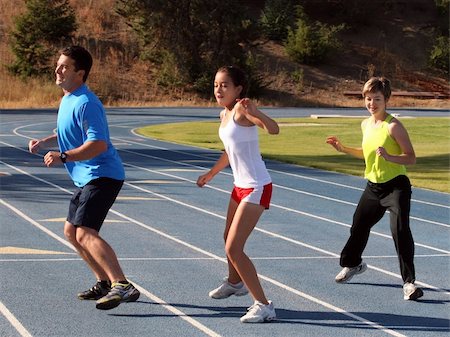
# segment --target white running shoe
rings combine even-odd
[[[225,278],[222,284],[217,288],[209,292],[209,297],[213,298],[214,299],[222,299],[227,298],[232,295],[239,296],[243,296],[247,294],[248,294],[248,290],[242,281],[237,284],[232,284],[228,282],[228,278]]]
[[[254,301],[256,302],[250,307],[248,309],[247,313],[239,319],[243,323],[259,323],[272,321],[276,319],[276,313],[272,302],[271,301],[266,305],[258,301]]]
[[[423,296],[423,292],[421,288],[416,287],[414,283],[412,283],[406,282],[403,286],[403,287],[404,300],[415,300]]]
[[[338,283],[343,283],[348,281],[355,275],[363,273],[367,268],[367,266],[365,262],[361,262],[358,266],[350,268],[348,267],[344,267],[339,274],[338,273],[334,280]]]

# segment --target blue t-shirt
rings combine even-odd
[[[62,98],[58,112],[57,123],[57,135],[60,151],[63,152],[79,147],[88,141],[96,141],[101,140],[107,142],[107,150],[94,158],[88,160],[72,162],[67,162],[65,166],[71,178],[76,186],[82,187],[94,179],[102,177],[107,177],[119,180],[125,180],[125,174],[122,162],[116,150],[110,140],[108,125],[105,112],[102,104],[95,94],[90,91],[84,83],[78,89]]]

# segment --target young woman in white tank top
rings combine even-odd
[[[230,197],[224,234],[225,246],[228,262],[228,276],[220,286],[209,293],[210,297],[217,299],[227,298],[232,295],[241,296],[250,292],[254,300],[253,304],[245,315],[241,317],[241,322],[261,322],[274,320],[276,316],[273,303],[267,299],[259,281],[255,267],[249,258],[244,252],[244,247],[247,240],[257,223],[264,210],[269,208],[272,189],[271,178],[261,157],[258,139],[258,126],[271,134],[279,134],[278,124],[272,119],[259,110],[251,99],[245,98],[246,82],[244,73],[236,67],[232,66],[219,68],[216,74],[214,84],[214,93],[218,104],[225,108],[220,114],[221,124],[219,130],[219,135],[225,147],[225,151],[210,170],[198,178],[197,185],[202,187],[224,168],[230,165],[233,172],[234,182],[234,188]]]

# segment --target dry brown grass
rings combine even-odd
[[[206,100],[183,89],[168,89],[158,86],[155,77],[155,69],[150,65],[139,60],[134,36],[122,19],[113,12],[113,0],[70,0],[76,14],[79,25],[74,41],[88,48],[94,56],[94,65],[88,81],[89,85],[99,96],[107,106],[207,106],[216,104],[210,99]],[[299,65],[290,62],[279,44],[262,42],[253,47],[261,60],[260,69],[268,85],[258,104],[268,106],[297,106],[362,107],[362,100],[342,95],[345,90],[359,90],[365,78],[371,73],[382,67],[387,71],[391,71],[400,90],[415,89],[425,87],[430,84],[448,89],[448,80],[405,71],[404,62],[382,48],[377,53],[381,63],[377,65],[367,62],[355,67],[361,60],[353,58],[359,47],[362,57],[367,58],[376,51],[376,48],[360,47],[352,46],[353,49],[344,55],[345,65],[331,63],[318,67]],[[62,94],[52,81],[35,79],[24,81],[12,76],[2,67],[0,71],[0,82],[2,86],[0,93],[0,108],[23,108],[56,107]],[[20,1],[0,0],[0,61],[2,65],[11,63],[14,58],[7,44],[8,33],[13,26],[13,18],[24,10],[24,2]],[[449,108],[449,100],[429,100],[400,97],[392,97],[390,106],[397,107],[428,108]],[[292,72],[301,69],[305,77],[300,81],[292,76]]]
[[[2,90],[0,90],[0,108],[31,108],[54,107],[58,106],[61,95],[61,89],[57,87],[54,83],[46,83],[41,80],[35,79],[31,79],[24,81],[3,72],[0,75],[1,83],[7,83],[7,85],[2,85]]]

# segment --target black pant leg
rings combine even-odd
[[[399,176],[392,181],[393,185],[392,190],[388,195],[381,200],[382,204],[387,207],[390,212],[390,223],[391,231],[398,257],[401,275],[404,282],[409,282],[414,283],[415,279],[414,254],[414,242],[410,227],[409,217],[410,213],[411,187],[409,180],[406,176]]]
[[[372,191],[368,183],[363,193],[353,216],[353,221],[349,238],[341,253],[340,264],[343,267],[354,267],[360,264],[362,260],[361,256],[367,244],[371,228],[382,218],[385,212],[386,208],[381,205],[377,194]]]

